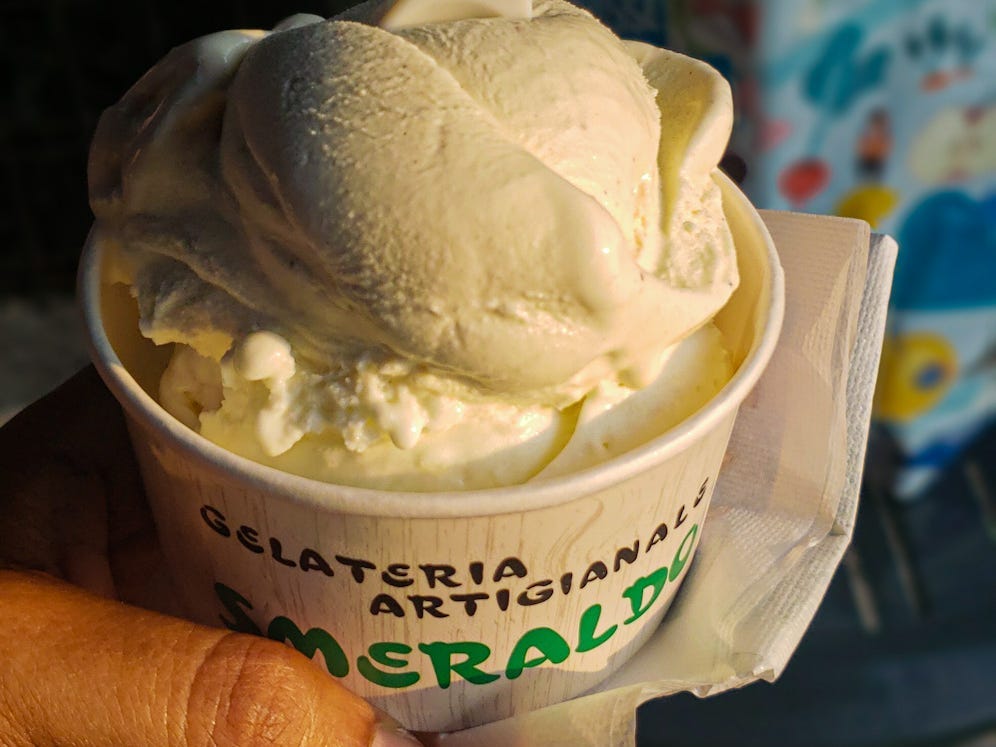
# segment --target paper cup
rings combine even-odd
[[[190,619],[287,641],[348,687],[416,731],[457,730],[565,700],[595,686],[635,653],[659,623],[687,571],[698,541],[737,410],[763,371],[775,346],[783,311],[783,277],[773,245],[760,218],[740,192],[724,178],[724,202],[737,245],[742,284],[717,319],[738,365],[735,376],[713,401],[675,429],[612,461],[562,478],[511,487],[440,494],[390,492],[338,486],[286,474],[229,453],[174,420],[152,398],[167,355],[138,334],[136,307],[126,289],[103,281],[101,249],[89,241],[80,266],[80,291],[95,364],[125,410],[167,563]]]

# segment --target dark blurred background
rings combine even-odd
[[[923,408],[951,394],[962,373],[931,357],[908,375],[916,389],[909,400],[887,398],[874,429],[856,538],[803,644],[780,681],[700,701],[684,695],[648,704],[639,712],[640,745],[973,745],[996,745],[996,431],[983,413],[942,450],[930,447],[932,478],[913,496],[896,497],[897,473],[912,460],[888,414],[908,422],[907,400]],[[996,70],[976,62],[981,48],[993,46],[996,4],[990,0],[965,0],[960,4],[986,21],[966,27],[949,4],[927,0],[850,0],[844,2],[757,0],[592,0],[587,4],[622,34],[678,47],[715,63],[734,83],[739,116],[730,167],[746,174],[751,196],[761,206],[855,215],[900,235],[906,223],[911,247],[923,237],[940,246],[928,224],[912,221],[921,205],[904,208],[905,160],[889,154],[903,146],[901,124],[909,119],[908,101],[883,120],[889,101],[862,84],[885,75],[882,49],[894,54],[892,70],[917,69],[914,90],[955,96],[958,82],[996,80]],[[86,153],[98,115],[171,48],[198,35],[233,27],[267,28],[294,11],[331,15],[352,2],[302,0],[292,6],[273,0],[110,2],[102,0],[0,0],[0,350],[0,421],[71,373],[87,360],[71,298],[78,254],[91,222],[86,193]],[[962,247],[983,248],[988,266],[969,272],[996,308],[996,201],[981,199],[982,228],[966,235],[966,219],[951,195],[967,178],[954,170],[911,200],[936,209],[938,196],[947,200],[942,217]],[[982,351],[966,375],[987,377],[991,405],[993,319],[973,307],[960,315],[982,320],[968,338]],[[947,107],[992,140],[993,85],[981,99]],[[855,36],[853,18],[870,29],[886,11],[906,25],[890,48],[880,36]],[[834,117],[861,116],[846,139],[833,127],[813,122],[812,110]],[[839,163],[855,159],[859,179],[852,186]],[[786,59],[799,66],[800,86],[787,84]],[[794,21],[772,22],[772,8],[791,9]],[[960,258],[941,254],[929,260],[942,267]],[[809,106],[792,119],[795,99]],[[811,43],[791,37],[796,32],[813,34]],[[949,282],[944,291],[958,299],[960,290]]]
[[[116,101],[138,77],[176,44],[225,28],[269,28],[291,12],[336,13],[354,3],[307,0],[290,5],[272,0],[222,0],[206,2],[111,2],[107,0],[0,0],[0,211],[0,294],[44,294],[72,292],[76,261],[91,220],[86,194],[86,165],[89,142],[101,110]]]

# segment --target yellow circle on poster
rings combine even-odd
[[[949,390],[958,370],[956,352],[946,338],[933,333],[913,333],[887,339],[883,349],[879,376],[874,403],[874,415],[881,419],[903,422],[911,420],[935,406]]]
[[[859,219],[868,222],[873,228],[895,208],[898,202],[898,196],[895,190],[882,185],[873,184],[859,187],[846,194],[836,206],[835,212],[838,216]]]

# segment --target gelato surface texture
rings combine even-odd
[[[108,280],[128,284],[138,304],[141,332],[157,344],[176,344],[160,386],[160,402],[175,416],[225,448],[285,470],[331,482],[401,490],[446,490],[497,486],[580,469],[636,446],[687,417],[715,395],[733,372],[719,333],[709,322],[738,284],[737,263],[715,176],[733,121],[728,85],[710,67],[673,53],[619,40],[590,14],[561,0],[534,0],[531,11],[463,18],[449,2],[445,19],[411,2],[366,2],[332,19],[295,15],[269,31],[224,31],[175,48],[101,117],[90,155],[90,190],[97,240],[108,256]]]

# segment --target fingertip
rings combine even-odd
[[[195,743],[246,745],[266,744],[307,745],[334,747],[368,747],[376,737],[378,716],[368,703],[347,690],[292,648],[263,638],[227,632],[212,646],[193,674],[188,710],[185,715],[187,738]],[[419,742],[404,741],[390,729],[383,732],[383,739],[395,738],[381,744],[410,746]]]
[[[400,723],[388,714],[378,709],[374,709],[376,720],[373,736],[369,747],[424,747],[424,743],[413,734],[405,729]]]
[[[384,723],[378,723],[375,728],[370,747],[424,747],[422,742],[409,732],[398,726],[394,726]]]
[[[68,584],[40,574],[0,571],[0,595],[11,618],[0,629],[0,661],[4,661],[0,700],[0,745],[11,728],[29,736],[24,744],[144,744],[152,746],[183,743],[229,745],[306,745],[318,747],[411,747],[419,744],[392,724],[381,724],[373,708],[293,649],[270,640],[208,628],[96,597]]]

